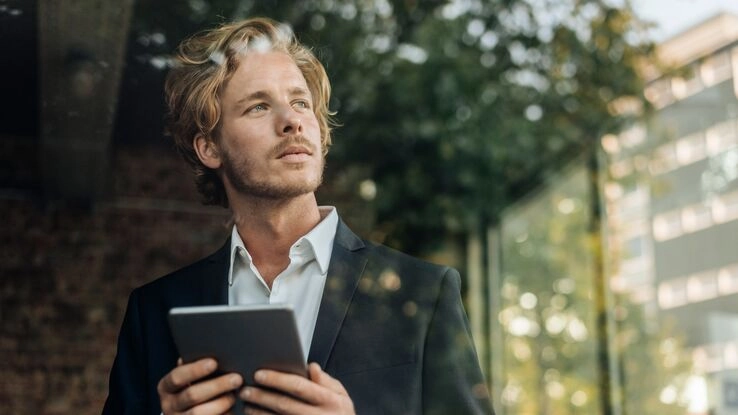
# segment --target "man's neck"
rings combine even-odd
[[[289,251],[292,245],[301,237],[306,234],[320,222],[321,218],[315,197],[312,192],[298,197],[286,200],[279,200],[251,198],[243,198],[239,200],[233,200],[231,204],[237,229],[252,259],[253,263],[270,288],[276,276],[284,270],[289,264]]]

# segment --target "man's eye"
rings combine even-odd
[[[296,101],[294,105],[299,108],[301,108],[305,109],[309,108],[309,105],[307,101],[299,100],[301,101]]]
[[[249,112],[260,112],[266,110],[266,106],[263,104],[258,104],[250,108]]]

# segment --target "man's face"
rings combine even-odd
[[[223,179],[226,187],[245,195],[273,199],[291,198],[315,191],[321,183],[324,164],[324,159],[320,141],[320,128],[313,110],[313,101],[304,77],[292,59],[287,54],[280,52],[258,52],[252,51],[241,58],[240,65],[227,84],[221,98],[222,116],[219,132],[218,151],[224,175]]]

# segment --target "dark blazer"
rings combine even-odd
[[[319,363],[324,370],[342,382],[353,401],[357,414],[490,414],[492,410],[484,380],[480,370],[460,296],[460,277],[454,269],[430,264],[382,246],[363,241],[339,221],[326,283],[319,311],[308,360]],[[178,354],[170,334],[166,318],[169,308],[183,306],[228,304],[229,241],[220,250],[200,261],[136,289],[131,293],[118,341],[118,350],[110,375],[109,394],[102,414],[160,414],[160,409],[156,387],[159,380],[175,366]]]

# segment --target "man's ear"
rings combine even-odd
[[[201,135],[197,135],[193,140],[193,147],[200,161],[207,167],[213,169],[218,169],[221,165],[221,161],[218,150],[213,140]]]

